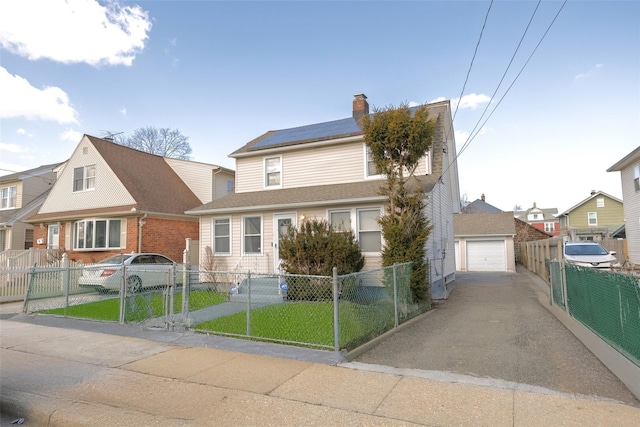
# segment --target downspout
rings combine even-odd
[[[143,226],[147,223],[144,220],[147,216],[149,214],[145,213],[144,214],[139,220],[138,225],[138,248],[137,252],[140,253],[142,252],[142,230]]]

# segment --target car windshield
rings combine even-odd
[[[132,255],[118,254],[100,261],[99,264],[123,264],[125,260],[127,260]]]
[[[570,255],[607,255],[608,251],[605,248],[598,244],[592,244],[586,245],[565,245],[565,254]]]

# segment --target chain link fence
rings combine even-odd
[[[634,275],[575,266],[559,261],[548,261],[551,280],[551,298],[553,303],[565,309],[567,313],[582,323],[610,345],[634,363],[640,367],[640,280]]]
[[[352,349],[371,340],[411,318],[428,310],[429,306],[412,303],[409,281],[412,269],[411,262],[374,270],[333,277],[283,274],[263,274],[248,272],[226,272],[173,268],[163,272],[127,267],[111,273],[110,282],[100,282],[104,286],[87,285],[87,272],[91,267],[79,268],[35,269],[31,271],[24,312],[124,323],[136,323],[148,328],[171,330],[178,328],[189,329],[199,332],[340,351]]]

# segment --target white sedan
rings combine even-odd
[[[178,265],[171,259],[163,255],[152,253],[131,253],[114,255],[96,264],[89,265],[84,268],[78,282],[79,287],[92,288],[99,290],[120,290],[123,276],[126,281],[127,292],[133,293],[140,292],[143,288],[165,286],[170,283],[170,274],[176,274],[175,284],[182,285],[182,265]]]

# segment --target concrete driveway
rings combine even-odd
[[[520,383],[560,392],[615,400],[640,407],[640,403],[619,379],[615,376],[545,308],[548,300],[546,283],[526,270],[520,268],[517,273],[456,273],[457,285],[447,301],[437,302],[433,311],[387,338],[371,349],[356,357],[353,362],[441,372]]]

